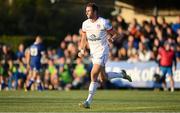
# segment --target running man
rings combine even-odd
[[[91,82],[89,88],[89,94],[87,100],[82,103],[78,104],[82,107],[86,108],[90,108],[90,105],[92,101],[94,95],[99,85],[98,80],[99,77],[100,79],[101,83],[102,82],[106,80],[106,79],[119,78],[127,79],[128,81],[132,82],[131,78],[127,75],[125,70],[121,70],[123,71],[120,73],[116,73],[112,72],[108,73],[105,73],[105,65],[108,59],[109,50],[109,46],[108,44],[109,42],[113,42],[115,39],[119,38],[119,36],[113,29],[111,25],[108,21],[103,18],[98,16],[98,8],[95,3],[88,3],[86,7],[86,14],[88,19],[82,23],[82,31],[83,31],[80,44],[78,56],[81,57],[83,57],[86,45],[89,44],[91,56],[92,56],[93,67],[91,71]]]

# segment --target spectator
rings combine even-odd
[[[58,70],[59,74],[59,78],[61,87],[66,90],[70,90],[72,86],[71,84],[72,80],[72,76],[71,76],[69,67],[68,66],[65,61],[65,58],[63,57],[62,56],[59,60],[59,67],[58,65],[59,69],[59,72]]]
[[[118,51],[118,60],[122,61],[123,60],[127,60],[128,59],[126,49],[122,47],[122,49],[121,47]]]
[[[8,61],[8,89],[17,89],[18,85],[18,72],[17,68],[13,62],[13,60],[11,59],[9,60]]]
[[[177,62],[180,62],[180,44],[178,44],[176,48],[176,58]]]
[[[167,75],[170,79],[170,88],[171,92],[174,92],[174,82],[172,68],[174,65],[176,70],[176,63],[175,54],[173,49],[171,49],[171,47],[170,43],[166,41],[164,44],[164,47],[160,47],[159,49],[159,53],[157,59],[158,57],[161,73],[162,71],[162,85],[165,92],[167,89],[166,81],[166,77]]]
[[[179,16],[176,23],[172,24],[172,29],[176,34],[179,28],[180,30],[180,16]]]
[[[81,59],[79,58],[77,58],[76,63],[77,63],[74,70],[73,75],[74,79],[72,84],[74,88],[78,88],[82,87],[83,82],[84,84],[84,79],[86,75],[87,72],[86,71],[84,64],[83,64]]]
[[[18,63],[19,65],[17,69],[18,69],[18,89],[22,89],[25,85],[26,80],[28,72],[26,65],[22,62],[24,61],[18,60]]]
[[[139,44],[139,48],[138,52],[139,60],[143,62],[151,61],[150,60],[152,55],[151,51],[149,51],[145,45],[145,43],[144,45],[141,41]]]
[[[66,48],[66,44],[63,40],[60,44],[60,46],[57,50],[57,54],[59,58],[64,57],[64,51]]]
[[[134,48],[133,48],[129,50],[128,53],[128,58],[127,62],[132,63],[137,63],[138,61],[138,57],[137,50]]]
[[[160,43],[158,39],[156,38],[153,43],[153,47],[152,45],[153,49],[152,47],[153,54],[152,58],[156,61],[156,59],[158,55],[158,48],[160,47]]]
[[[6,77],[4,74],[4,71],[3,66],[1,60],[0,63],[0,91],[5,88],[6,84],[5,83],[6,79],[5,81]]]
[[[152,16],[150,20],[150,25],[152,30],[154,31],[155,27],[159,27],[158,19],[157,16]]]
[[[118,15],[117,18],[117,22],[118,26],[122,28],[123,30],[127,30],[127,26],[128,26],[125,21],[123,17],[120,15]]]
[[[50,86],[48,85],[50,84],[46,82],[50,81],[50,83],[52,86],[50,89],[54,88],[52,89],[58,89],[59,88],[59,84],[58,71],[54,63],[54,60],[50,59],[49,59],[48,63],[48,67],[45,75],[45,86],[47,90]]]
[[[20,44],[18,48],[18,51],[16,53],[17,59],[21,60],[25,57],[24,54],[24,45],[22,44]]]

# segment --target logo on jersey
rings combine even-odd
[[[93,34],[89,36],[88,40],[92,41],[96,41],[101,40],[101,39],[97,37],[95,36],[97,35]]]
[[[98,24],[96,25],[97,29],[100,29],[101,28],[100,24]]]

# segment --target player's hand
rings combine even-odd
[[[80,58],[84,56],[84,50],[81,49],[78,53],[78,57],[80,57]]]
[[[112,38],[108,38],[108,41],[110,44],[113,43],[114,40]]]

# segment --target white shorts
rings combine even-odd
[[[108,54],[106,54],[99,56],[100,55],[96,56],[93,56],[92,59],[93,64],[98,64],[102,66],[106,66],[105,65],[108,60]]]

